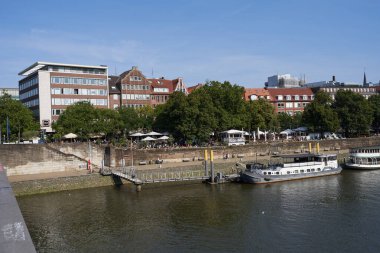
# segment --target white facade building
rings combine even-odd
[[[19,73],[19,75],[24,76],[19,82],[19,89],[20,99],[23,104],[33,111],[40,123],[41,129],[47,132],[52,132],[52,123],[57,120],[59,116],[68,106],[80,101],[88,101],[95,106],[101,108],[108,108],[109,101],[108,94],[108,66],[96,66],[67,64],[44,62],[37,62]]]

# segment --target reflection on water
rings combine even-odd
[[[378,188],[380,180],[380,171],[344,171],[341,175],[265,185],[226,184],[213,186],[201,184],[143,188],[142,192],[136,193],[133,187],[127,186],[90,189],[23,197],[18,200],[34,242],[39,252],[253,252],[375,252],[379,249],[380,219],[377,214],[380,207]]]

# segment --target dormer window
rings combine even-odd
[[[286,98],[286,100],[290,101],[291,100],[291,96],[289,95],[287,95]]]
[[[299,100],[299,95],[295,95],[294,98],[295,100]]]

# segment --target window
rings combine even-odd
[[[300,173],[304,173],[304,170],[300,170]]]
[[[285,108],[284,103],[278,103],[277,106],[279,108],[284,108],[284,106]]]
[[[271,175],[271,172],[268,172],[268,175]]]
[[[118,94],[114,94],[113,97],[114,100],[117,100],[119,98]]]
[[[276,172],[277,175],[279,175],[279,172]]]
[[[289,95],[287,95],[286,98],[286,100],[290,101],[291,100],[291,96]]]
[[[307,169],[307,172],[310,172],[310,169]]]
[[[300,99],[299,95],[295,95],[294,98],[296,100],[300,100]]]
[[[298,170],[294,170],[294,173],[298,173]]]
[[[308,96],[307,95],[303,95],[303,100],[307,101],[308,100]]]
[[[290,174],[290,171],[287,171],[287,174]]]
[[[276,97],[278,99],[276,100],[282,101],[283,100],[283,96],[281,95],[280,95]]]
[[[291,102],[287,102],[286,104],[286,108],[293,108],[293,103]]]

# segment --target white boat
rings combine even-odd
[[[245,171],[241,172],[240,181],[248,183],[255,183],[260,184],[300,179],[324,176],[339,174],[342,169],[338,164],[336,154],[300,154],[296,155],[283,155],[278,157],[282,162],[275,164],[271,163],[267,165],[256,163],[247,163]]]
[[[350,149],[350,153],[349,157],[346,161],[345,164],[345,168],[350,169],[370,170],[375,169],[380,169],[380,146],[374,146],[370,147],[366,147],[356,148]]]

